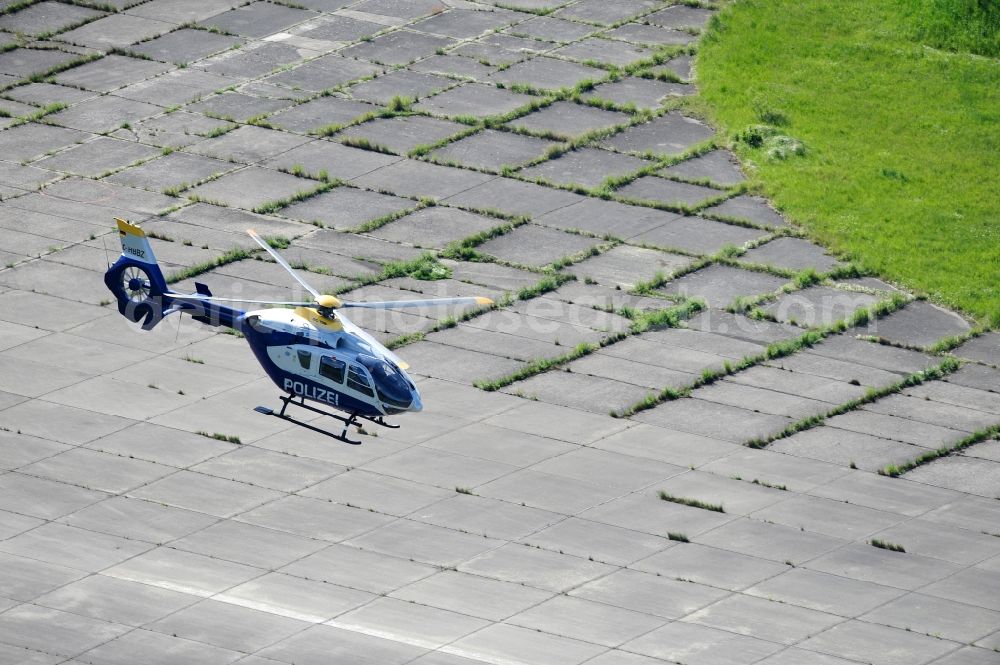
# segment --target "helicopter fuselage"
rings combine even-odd
[[[371,417],[376,417],[421,410],[422,403],[415,385],[405,371],[364,340],[357,327],[341,314],[334,317],[321,316],[315,308],[300,307],[295,309],[271,308],[245,312],[240,327],[258,361],[275,384],[284,392],[350,413]]]

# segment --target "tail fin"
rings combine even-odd
[[[162,319],[170,302],[164,296],[169,290],[145,232],[137,226],[125,220],[116,218],[122,249],[120,257],[105,273],[104,282],[116,299],[120,313],[133,322],[143,321],[143,329],[151,329]]]

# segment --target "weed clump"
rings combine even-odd
[[[900,553],[905,553],[905,548],[901,545],[887,541],[875,538],[873,538],[868,542],[874,547]]]
[[[804,156],[806,152],[805,145],[799,140],[781,133],[776,127],[770,125],[756,124],[747,127],[735,136],[736,141],[754,149],[763,149],[768,159],[772,161],[780,161],[795,156]]]
[[[722,513],[726,512],[722,504],[716,504],[705,502],[700,500],[674,496],[664,491],[659,491],[659,498],[662,500],[687,506],[717,512]]]

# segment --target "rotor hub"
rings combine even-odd
[[[137,291],[141,289],[143,285],[143,281],[139,278],[135,277],[128,280],[128,289],[131,291]]]

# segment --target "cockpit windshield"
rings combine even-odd
[[[380,400],[387,405],[403,409],[408,408],[412,401],[411,387],[399,368],[391,362],[360,353],[356,360],[366,367],[371,374]]]

